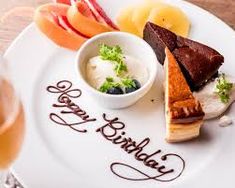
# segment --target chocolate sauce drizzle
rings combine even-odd
[[[137,142],[132,138],[126,136],[126,132],[124,130],[126,125],[121,121],[117,117],[109,120],[104,112],[102,118],[106,123],[95,131],[98,132],[107,140],[111,142],[112,144],[119,145],[122,150],[128,154],[132,154],[136,160],[142,162],[143,166],[149,169],[153,170],[153,173],[149,174],[143,170],[137,169],[136,167],[120,162],[114,162],[110,165],[110,169],[112,173],[121,178],[126,180],[135,181],[142,181],[153,180],[161,182],[169,182],[174,180],[181,176],[185,168],[185,163],[184,159],[180,156],[173,153],[163,154],[162,150],[157,150],[150,154],[144,152],[144,149],[148,146],[150,142],[150,138],[144,138],[141,142]],[[49,118],[55,123],[62,126],[66,126],[77,132],[84,133],[88,131],[86,129],[82,129],[77,125],[80,125],[95,121],[97,120],[91,117],[77,104],[72,101],[72,99],[79,99],[82,95],[82,91],[79,89],[72,89],[72,82],[67,80],[63,80],[58,82],[55,86],[52,85],[47,87],[47,91],[54,94],[58,94],[57,103],[51,105],[55,108],[61,109],[59,113],[54,112],[49,114]],[[176,169],[170,168],[166,166],[166,162],[174,158],[178,163],[178,168]],[[66,118],[68,114],[74,115],[79,119],[74,122],[70,122],[69,118]],[[126,172],[127,170],[132,171],[134,175],[138,175],[138,177],[128,176]],[[124,170],[120,170],[121,167]]]
[[[49,114],[49,118],[55,123],[59,125],[66,126],[67,126],[75,131],[83,133],[87,132],[87,130],[78,128],[77,126],[80,125],[90,122],[96,121],[96,119],[94,118],[90,118],[90,116],[85,112],[87,111],[82,110],[79,105],[76,104],[71,100],[81,97],[82,93],[83,92],[79,89],[72,89],[72,83],[67,80],[63,80],[58,82],[55,86],[48,86],[47,89],[48,92],[56,94],[60,94],[59,95],[57,99],[57,104],[55,104],[51,105],[55,108],[62,108],[62,109],[59,114],[55,113],[51,113]],[[69,121],[65,119],[65,115],[69,115],[67,114],[73,114],[78,117],[79,120],[75,122],[69,122]]]
[[[156,175],[152,176],[130,165],[123,163],[119,162],[115,162],[110,165],[110,170],[111,168],[112,173],[123,179],[134,181],[140,181],[153,180],[163,182],[168,182],[172,181],[176,179],[181,175],[185,168],[185,162],[182,157],[176,154],[171,153],[163,155],[162,154],[158,162],[152,158],[162,153],[161,149],[156,151],[151,154],[144,153],[144,149],[150,142],[150,138],[146,138],[139,143],[138,143],[131,138],[123,136],[127,133],[121,130],[125,128],[125,124],[117,118],[111,119],[107,119],[106,114],[103,114],[103,118],[106,122],[106,124],[96,130],[96,131],[101,133],[104,138],[112,142],[113,144],[118,145],[126,152],[129,154],[133,154],[136,160],[140,161],[147,167],[153,169]],[[172,169],[168,169],[165,165],[161,165],[160,162],[167,161],[169,157],[174,157],[181,164],[181,168],[177,170]],[[122,175],[120,170],[119,172],[117,167],[121,167],[126,168],[142,176],[137,178],[129,177],[126,175]],[[164,178],[167,174],[168,178]],[[170,173],[173,176],[169,176]]]

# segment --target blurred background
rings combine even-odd
[[[0,0],[0,15],[1,17],[4,13],[5,12],[9,10],[14,7],[21,6],[29,6],[36,7],[38,5],[42,4],[46,2],[49,2],[49,0]]]
[[[8,47],[12,41],[32,20],[33,12],[34,8],[42,4],[49,2],[54,0],[0,0],[0,54],[3,54]],[[197,5],[211,12],[224,21],[234,29],[235,29],[235,0],[186,0]]]
[[[235,18],[234,13],[235,15],[235,0],[186,0],[202,7],[205,9],[206,9],[222,18],[224,17],[226,22],[232,24],[233,21],[234,23]],[[7,11],[15,7],[20,6],[28,6],[35,7],[39,5],[51,1],[49,0],[0,0],[0,17]],[[233,14],[233,18],[232,16]]]

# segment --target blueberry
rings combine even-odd
[[[135,86],[136,90],[141,88],[141,85],[139,81],[135,79],[133,79],[134,84],[135,82],[136,88]]]
[[[134,84],[135,82],[135,87],[127,88],[125,88],[125,92],[127,93],[131,93],[139,89],[140,89],[141,85],[140,82],[135,79],[133,79]]]
[[[107,94],[118,95],[124,94],[122,89],[119,87],[112,87],[114,88],[110,88],[107,92]]]
[[[125,92],[127,93],[131,93],[137,90],[135,87],[131,87],[133,88],[125,88]]]

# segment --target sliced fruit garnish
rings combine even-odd
[[[119,29],[112,21],[107,15],[105,11],[103,9],[97,2],[96,0],[83,0],[87,2],[89,6],[95,14],[96,15],[99,17],[101,17],[106,24],[116,30],[120,30]]]
[[[83,2],[78,2],[77,1],[76,6],[70,6],[70,7],[67,12],[67,17],[69,22],[75,29],[84,34],[87,36],[92,37],[96,35],[104,32],[108,32],[114,30],[106,25],[105,25],[96,21],[91,12],[87,9],[87,5]]]
[[[80,13],[86,17],[91,19],[96,20],[96,17],[95,16],[89,7],[85,2],[86,1],[81,0],[80,2],[76,2],[71,5],[78,8],[77,9]]]
[[[99,22],[99,18],[98,17],[92,10],[88,3],[84,0],[80,0],[82,4],[83,3],[84,4],[84,8],[88,9],[87,10],[88,13],[89,11],[89,17],[93,16],[92,17],[92,18]],[[84,12],[82,10],[79,12]]]
[[[97,2],[96,0],[57,0],[57,2],[62,3],[68,4],[69,5],[73,5],[77,3],[78,2],[84,3],[86,6],[88,11],[89,9],[96,21],[98,21],[99,23],[103,23],[103,24],[108,26],[115,30],[119,30],[119,29],[115,23],[108,17],[106,13],[103,9]]]
[[[71,0],[56,0],[57,3],[61,3],[69,5],[71,5]]]
[[[117,18],[117,22],[119,27],[121,31],[129,32],[141,37],[142,35],[138,30],[138,29],[134,23],[133,24],[132,16],[135,9],[135,7],[134,6],[130,6],[123,9],[122,9]]]
[[[141,37],[143,37],[143,30],[145,26],[145,24],[149,21],[160,26],[170,30],[174,32],[179,35],[184,36],[184,37],[188,35],[190,27],[190,23],[186,15],[178,8],[174,6],[168,4],[163,1],[159,0],[154,1],[152,0],[145,0],[143,3],[137,4],[131,7],[128,7],[121,10],[117,19],[118,26],[120,27],[121,31],[129,32],[137,35]]]
[[[34,20],[37,26],[44,34],[58,45],[73,50],[77,50],[88,38],[83,34],[82,34],[70,25],[66,17],[67,12],[70,6],[64,4],[54,3],[50,3],[41,6],[36,9],[34,16]]]
[[[73,27],[68,21],[68,20],[66,16],[58,16],[59,24],[60,26],[64,28],[64,29],[70,33],[76,34],[82,36],[86,38],[90,38],[89,37],[81,33],[74,28]]]
[[[190,23],[187,17],[183,12],[182,10],[176,7],[168,5],[169,6],[161,7],[162,8],[157,7],[152,9],[149,16],[148,20],[154,23],[171,31],[177,34],[178,35],[185,37],[187,37],[189,32],[190,27]]]
[[[166,6],[166,4],[158,2],[152,1],[148,0],[150,1],[141,4],[135,7],[134,11],[133,9],[132,21],[133,23],[136,27],[138,31],[141,35],[141,37],[143,36],[143,32],[144,28],[145,25],[148,20],[149,15],[153,7],[162,8],[160,7]]]

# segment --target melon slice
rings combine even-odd
[[[88,38],[86,37],[70,25],[66,20],[66,15],[68,10],[70,6],[64,4],[54,3],[50,3],[41,6],[36,9],[34,16],[34,21],[39,29],[43,33],[55,43],[60,46],[63,47],[73,50],[78,50],[80,47]]]
[[[97,2],[96,0],[82,0],[86,2],[87,2],[88,6],[90,7],[93,12],[97,17],[98,18],[104,22],[109,26],[115,30],[119,30],[119,29],[115,23],[111,20],[103,9]]]
[[[71,0],[56,0],[57,3],[61,3],[69,5],[71,5]]]
[[[92,37],[96,35],[101,33],[113,31],[114,29],[96,21],[96,20],[93,16],[92,12],[90,12],[90,11],[86,4],[82,2],[77,2],[75,7],[74,5],[70,6],[70,7],[67,12],[67,17],[69,22],[75,29],[89,37]]]

